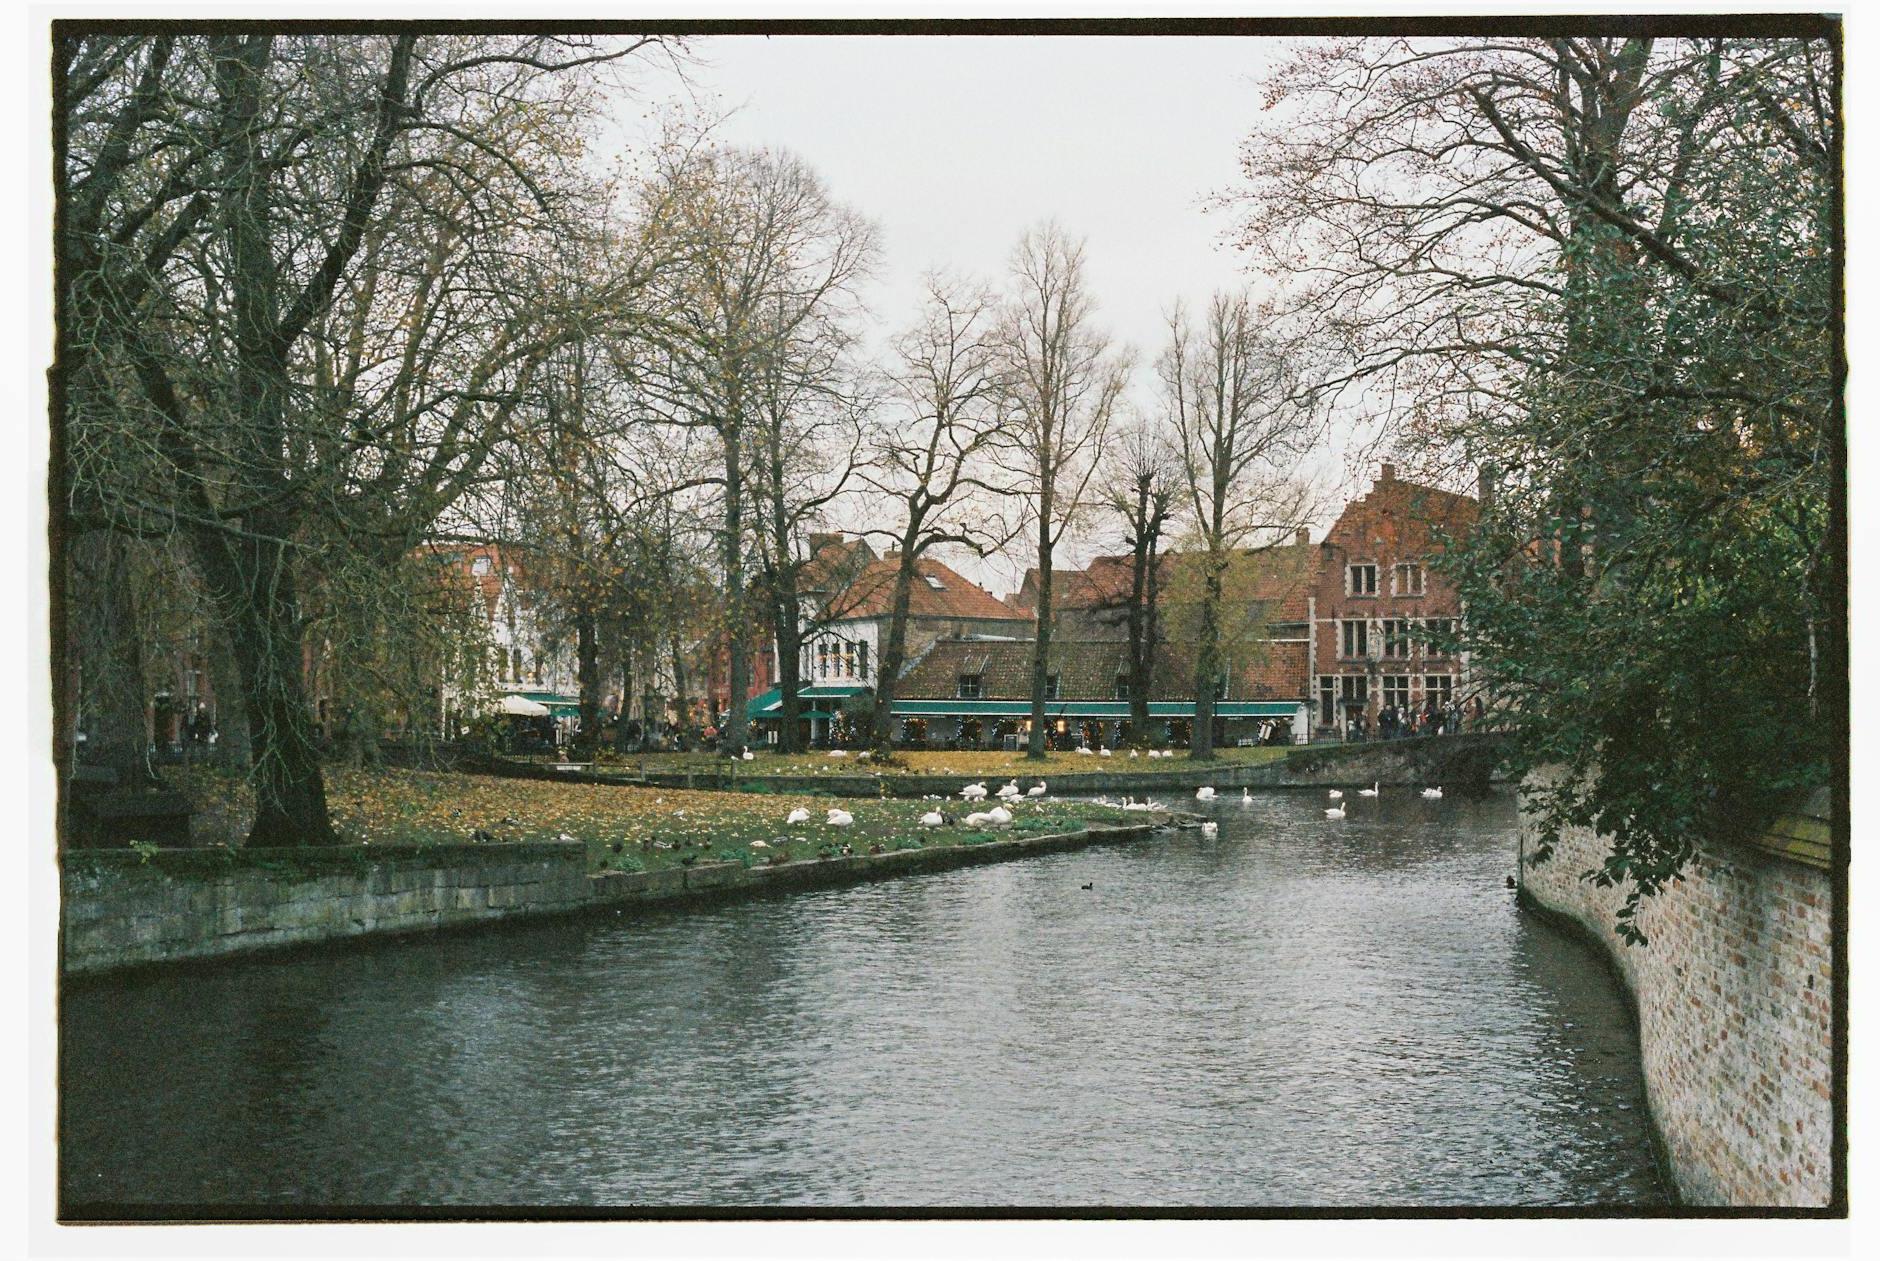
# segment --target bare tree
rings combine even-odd
[[[1022,478],[1028,515],[1035,530],[1038,588],[1031,690],[1031,725],[1028,758],[1042,760],[1045,755],[1045,710],[1052,618],[1053,564],[1057,546],[1088,501],[1087,492],[1106,433],[1126,381],[1127,360],[1094,325],[1094,305],[1084,274],[1084,247],[1051,222],[1026,231],[1011,257],[1010,290],[1002,322],[1001,353],[1012,424],[1003,440],[1008,467]]]
[[[1009,436],[996,300],[988,290],[938,274],[927,276],[921,320],[896,339],[892,403],[873,430],[873,461],[862,477],[870,488],[895,502],[893,522],[867,531],[888,540],[896,561],[887,638],[880,651],[871,737],[876,752],[886,755],[891,747],[893,697],[906,656],[906,635],[912,593],[920,558],[937,545],[963,547],[982,557],[1010,542],[1016,523],[999,505],[1007,478],[997,463],[999,447]]]
[[[751,647],[757,622],[752,616],[746,555],[753,542],[750,509],[753,438],[773,363],[814,324],[835,319],[854,299],[854,286],[874,260],[875,231],[869,222],[835,202],[820,178],[793,155],[766,150],[712,149],[693,136],[667,146],[655,176],[641,189],[645,216],[671,243],[681,262],[663,285],[664,332],[641,352],[641,382],[668,422],[711,431],[721,446],[719,549],[730,704],[722,739],[733,748],[747,743]]]
[[[1127,639],[1131,739],[1139,743],[1148,741],[1149,701],[1161,639],[1160,610],[1163,547],[1182,474],[1178,453],[1162,426],[1140,417],[1109,442],[1103,476],[1109,522],[1119,529],[1129,557],[1129,589],[1125,592],[1102,591],[1097,594],[1108,612],[1120,603]]]
[[[1293,530],[1310,520],[1313,505],[1295,471],[1321,431],[1312,401],[1304,395],[1296,353],[1264,328],[1272,319],[1244,293],[1214,295],[1199,328],[1192,327],[1179,303],[1169,319],[1170,340],[1157,365],[1166,407],[1179,450],[1187,512],[1197,545],[1201,587],[1195,632],[1195,719],[1189,757],[1199,761],[1212,759],[1215,704],[1227,685],[1222,635],[1226,578],[1236,552],[1261,539],[1268,545],[1290,540]]]

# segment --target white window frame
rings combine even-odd
[[[1378,563],[1373,560],[1348,562],[1345,567],[1345,576],[1346,596],[1356,598],[1375,598],[1378,593]],[[1369,591],[1358,591],[1357,572],[1362,569],[1369,569]]]

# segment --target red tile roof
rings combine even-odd
[[[910,588],[910,616],[1029,623],[1028,616],[931,557],[921,556],[915,561],[916,577]],[[888,616],[892,613],[895,583],[900,563],[899,553],[891,553],[867,564],[853,582],[827,605],[826,616],[836,619],[857,619]]]

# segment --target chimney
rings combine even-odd
[[[833,544],[841,543],[843,537],[841,533],[813,533],[809,534],[809,546],[810,554],[813,555],[824,547]]]
[[[1478,501],[1481,509],[1486,510],[1493,504],[1497,471],[1493,463],[1484,463],[1478,470]]]
[[[1384,462],[1381,467],[1380,484],[1395,482],[1396,472],[1394,463]]]
[[[1295,543],[1299,546],[1305,546],[1309,544],[1309,529],[1302,527],[1296,530],[1295,537]]]

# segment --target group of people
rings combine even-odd
[[[1431,697],[1420,710],[1412,706],[1385,705],[1377,715],[1375,737],[1384,740],[1435,735],[1453,735],[1462,731],[1465,718],[1464,706],[1459,702],[1440,705]],[[1368,715],[1361,711],[1352,715],[1348,730],[1348,739],[1364,740],[1373,738],[1372,724]],[[1480,698],[1474,702],[1473,715],[1479,719],[1481,712]]]

